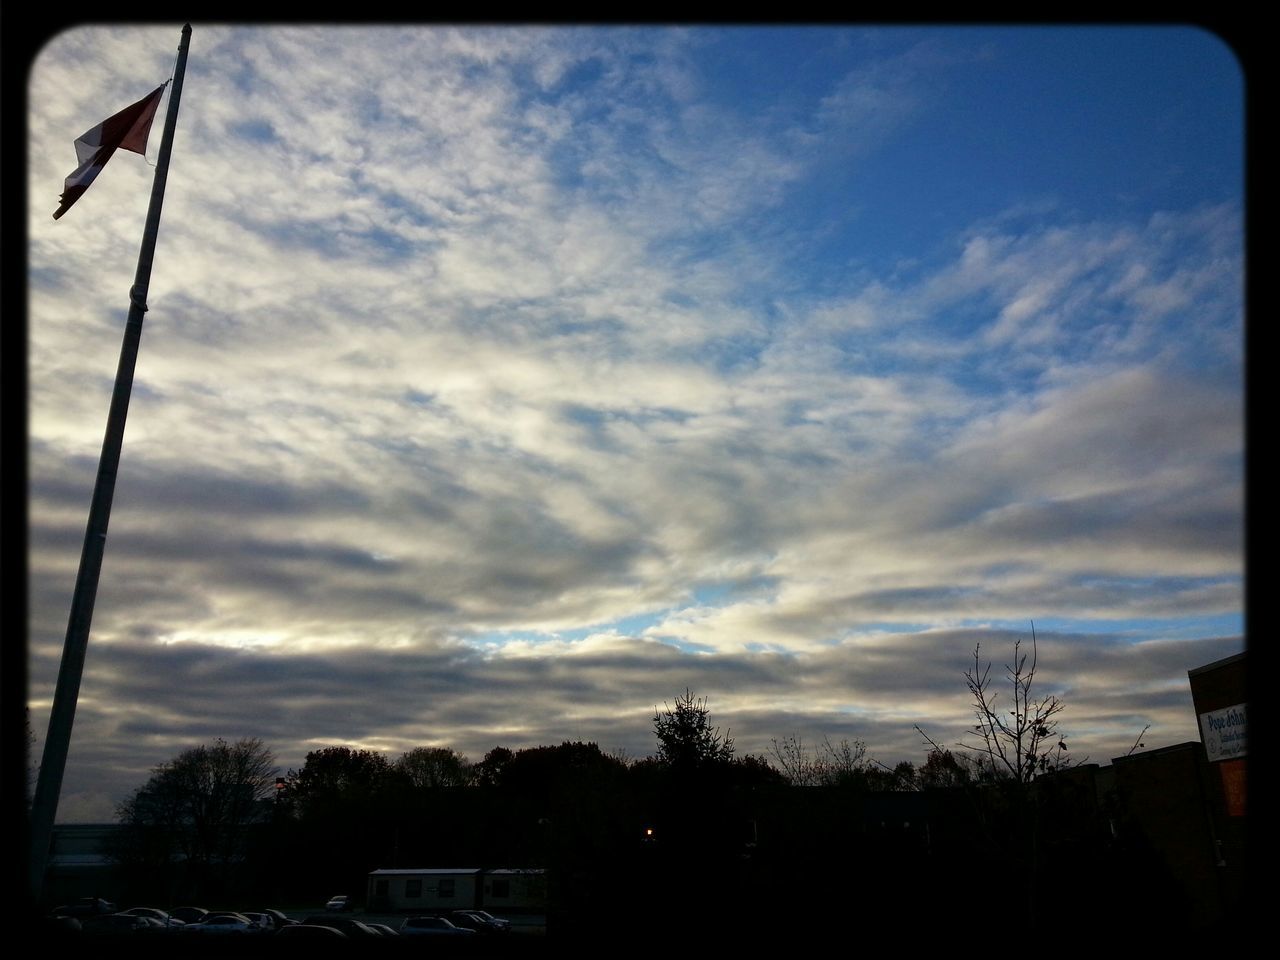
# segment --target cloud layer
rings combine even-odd
[[[342,742],[394,751],[440,743],[471,752],[581,738],[640,757],[652,752],[652,709],[691,686],[748,751],[787,735],[857,737],[889,761],[923,756],[916,723],[953,738],[967,722],[962,673],[977,643],[999,664],[1036,621],[1047,690],[1061,691],[1079,751],[1106,762],[1150,724],[1160,743],[1196,738],[1185,671],[1243,648],[1242,228],[1236,147],[1178,155],[1183,177],[1136,195],[1117,141],[1115,169],[1048,177],[1047,150],[1011,108],[959,130],[945,108],[966,119],[1040,43],[1093,50],[1105,33],[1047,39],[1036,32],[503,28],[196,28],[61,820],[97,817],[177,749],[216,736],[260,735],[292,767],[312,748]],[[120,157],[62,222],[48,218],[77,133],[167,73],[176,28],[75,29],[54,39],[33,66],[30,150],[30,680],[37,733],[51,697],[151,169]],[[1142,38],[1146,50],[1172,44],[1221,76],[1221,105],[1239,117],[1226,51],[1189,30]],[[939,162],[899,201],[897,152],[926,135]],[[971,177],[975,137],[1001,146],[989,182]],[[1112,144],[1110,117],[1073,135]],[[1149,106],[1185,139],[1176,103]]]

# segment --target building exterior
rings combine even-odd
[[[393,868],[373,870],[368,877],[367,903],[370,910],[432,913],[458,909],[475,908],[501,912],[536,912],[544,910],[546,905],[545,871],[539,869],[417,868]]]
[[[1116,825],[1122,851],[1143,881],[1144,894],[1153,899],[1146,912],[1154,914],[1156,905],[1176,914],[1188,930],[1205,931],[1224,918],[1219,888],[1220,868],[1210,801],[1212,785],[1202,745],[1195,740],[1114,759]]]
[[[1251,894],[1246,880],[1249,869],[1247,834],[1248,782],[1247,702],[1248,696],[1247,651],[1188,671],[1193,701],[1209,772],[1206,791],[1214,840],[1220,894],[1224,915],[1235,914]]]
[[[44,884],[44,899],[49,907],[90,895],[113,901],[118,900],[122,892],[118,866],[107,852],[113,839],[120,830],[119,825],[111,823],[87,823],[65,824],[54,824]]]
[[[1144,881],[1133,886],[1131,896],[1148,898],[1140,913],[1172,912],[1187,931],[1206,933],[1230,929],[1238,922],[1250,891],[1247,882],[1247,729],[1246,654],[1242,653],[1187,671],[1201,739],[1112,759],[1110,783],[1102,790],[1115,844],[1114,867],[1128,866]]]
[[[1188,671],[1193,701],[1207,760],[1212,765],[1219,792],[1220,808],[1216,811],[1221,817],[1242,822],[1246,816],[1247,798],[1245,768],[1247,753],[1247,727],[1246,654],[1243,653]]]
[[[495,869],[484,871],[482,883],[482,908],[513,913],[524,911],[545,911],[547,895],[545,871],[530,869]]]

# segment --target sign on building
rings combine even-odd
[[[1241,758],[1246,755],[1247,740],[1246,733],[1246,704],[1238,704],[1227,708],[1209,711],[1199,715],[1201,738],[1205,748],[1207,759],[1212,762]]]

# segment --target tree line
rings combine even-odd
[[[308,752],[301,767],[281,772],[271,751],[261,739],[221,740],[187,750],[160,766],[119,808],[120,831],[113,850],[131,899],[172,904],[194,900],[316,902],[340,891],[360,896],[369,870],[391,867],[534,867],[548,870],[550,900],[563,917],[591,918],[615,912],[617,902],[663,915],[764,909],[787,883],[802,882],[811,901],[828,897],[833,906],[853,895],[885,914],[908,907],[888,893],[900,884],[941,893],[953,884],[999,883],[1028,924],[1052,907],[1054,894],[1087,873],[1093,886],[1116,821],[1072,793],[1071,760],[1058,725],[1062,702],[1035,690],[1035,635],[1027,652],[1017,643],[1003,685],[995,683],[977,648],[965,679],[975,717],[968,739],[945,747],[919,727],[926,758],[889,767],[872,758],[862,740],[823,740],[811,748],[796,735],[773,740],[766,757],[737,753],[732,735],[713,724],[708,701],[687,689],[652,715],[655,751],[636,760],[581,741],[518,749],[496,746],[476,761],[449,747],[423,745],[394,756],[342,744]],[[1105,883],[1124,874],[1111,868]]]

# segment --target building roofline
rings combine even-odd
[[[1223,667],[1244,660],[1246,656],[1246,651],[1213,662],[1199,667],[1193,668],[1188,670],[1188,677],[1195,676],[1205,672]]]

